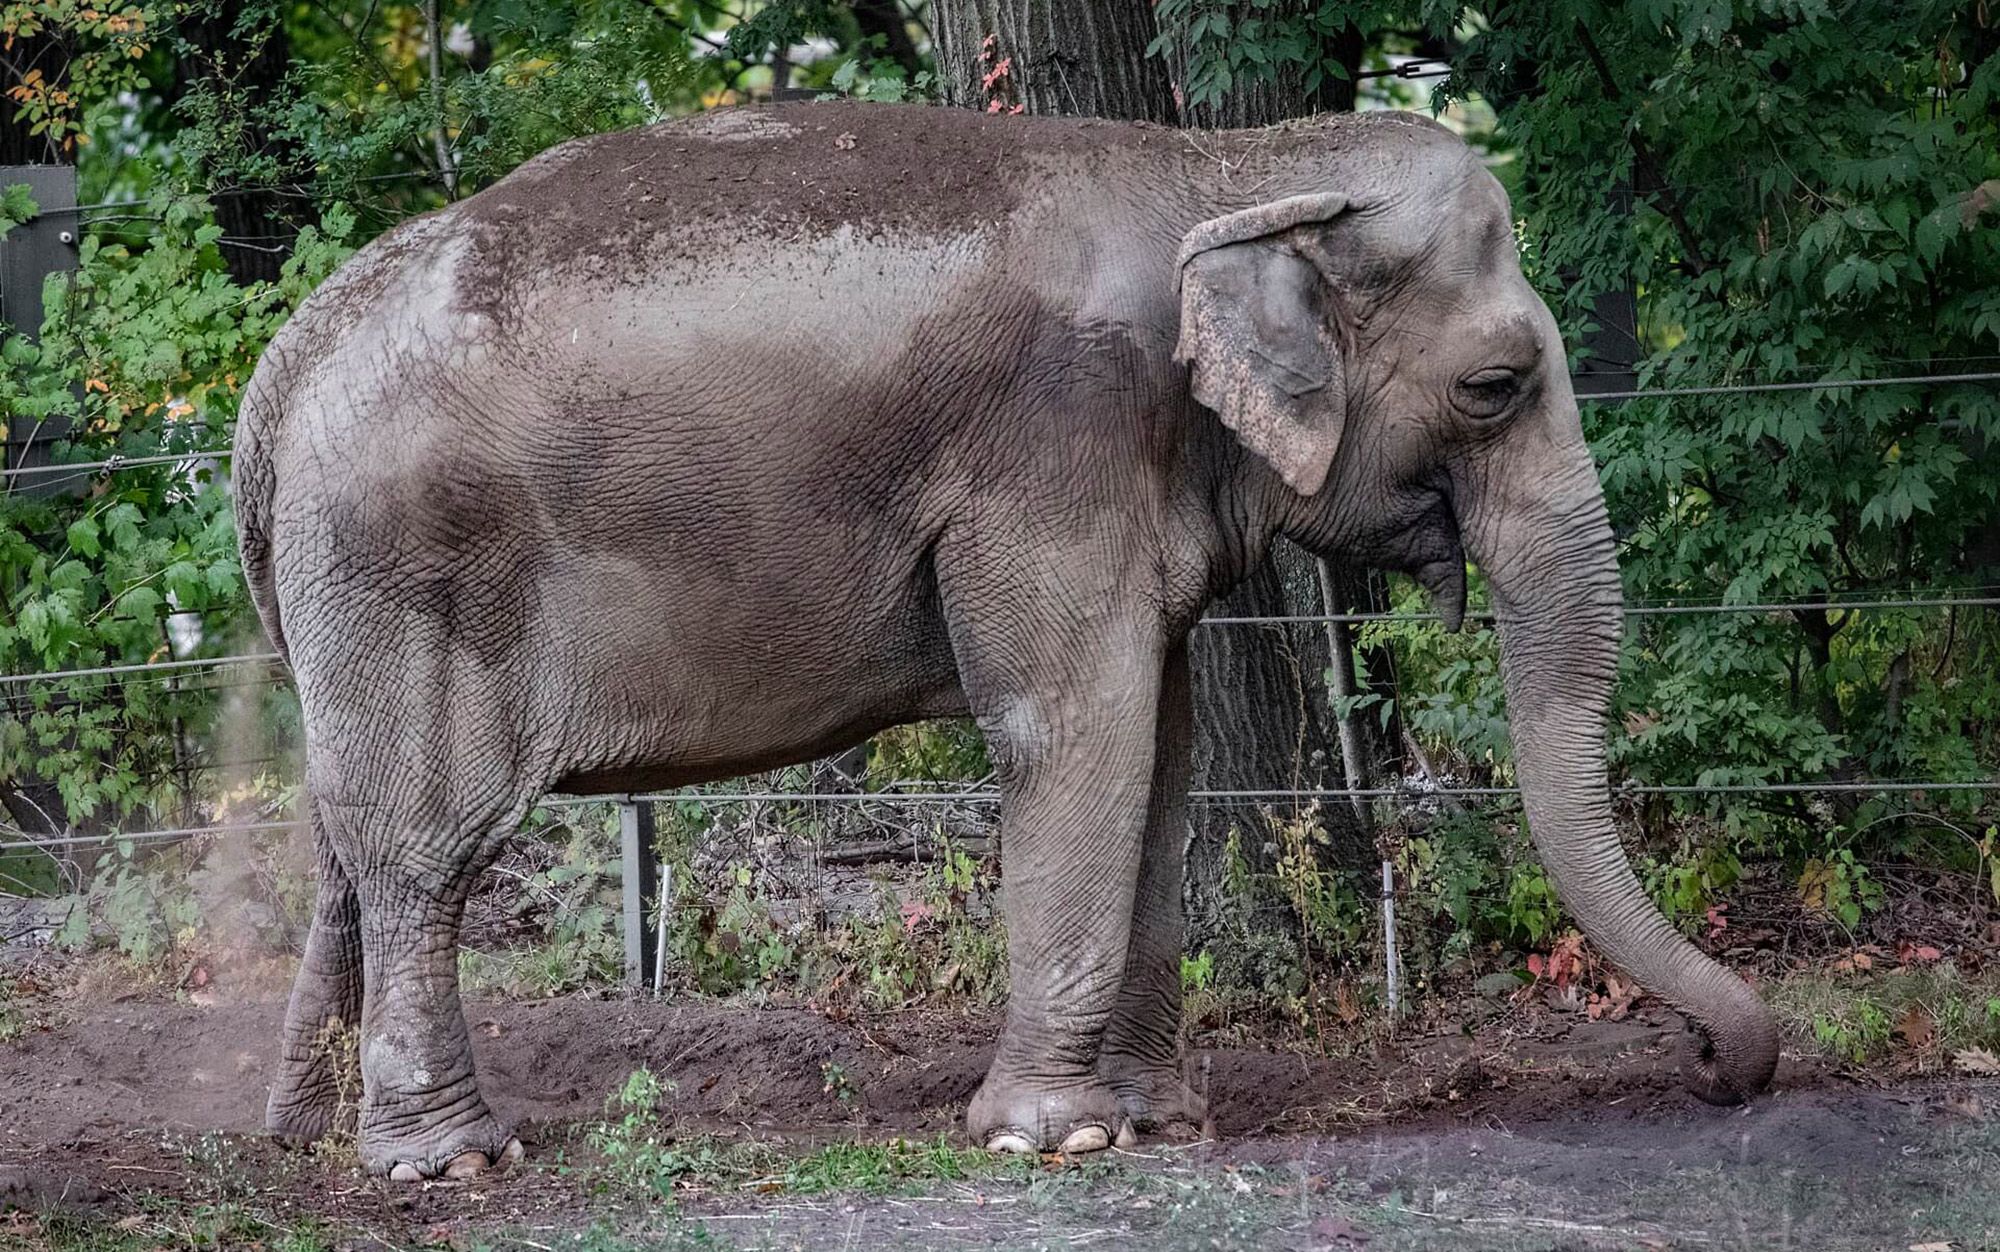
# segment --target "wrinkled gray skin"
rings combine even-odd
[[[1504,192],[1454,136],[1408,114],[1331,117],[1270,131],[1197,135],[1133,126],[868,105],[725,112],[557,148],[472,200],[403,228],[362,253],[299,312],[265,356],[244,409],[235,462],[244,563],[268,631],[290,659],[304,708],[311,819],[323,880],[268,1119],[281,1136],[308,1141],[328,1128],[335,1092],[317,1034],[329,1017],[361,1022],[363,1160],[399,1178],[475,1172],[519,1150],[479,1093],[456,987],[455,937],[472,878],[543,792],[634,790],[694,783],[826,754],[901,721],[970,711],[1000,770],[1011,994],[1004,1034],[967,1117],[973,1141],[1001,1149],[1085,1149],[1206,1112],[1183,1078],[1178,1044],[1181,857],[1190,724],[1185,637],[1204,606],[1286,534],[1312,550],[1418,574],[1455,620],[1468,556],[1491,578],[1527,819],[1558,893],[1594,943],[1700,1027],[1690,1084],[1713,1100],[1760,1091],[1776,1062],[1773,1017],[1744,984],[1683,941],[1641,893],[1612,830],[1603,740],[1622,610],[1612,542],[1553,320],[1520,274]]]

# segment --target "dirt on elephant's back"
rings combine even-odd
[[[1170,128],[1092,119],[997,117],[942,107],[823,103],[740,107],[574,141],[544,153],[453,211],[473,224],[505,228],[497,237],[549,259],[618,253],[619,245],[643,244],[654,258],[697,254],[712,243],[710,224],[740,236],[751,222],[760,234],[779,239],[851,226],[865,233],[893,230],[932,234],[970,230],[1006,216],[1051,160],[1091,167],[1109,152],[1185,146],[1185,137]]]

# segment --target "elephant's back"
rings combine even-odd
[[[1005,221],[1057,168],[1100,169],[1118,153],[1142,161],[1183,150],[1185,138],[1171,128],[1102,120],[996,116],[935,106],[835,103],[744,106],[572,141],[541,154],[461,207],[464,222],[488,231],[535,271],[648,269],[702,258],[751,238],[777,246],[847,232],[876,241],[905,237],[920,243],[988,230]]]

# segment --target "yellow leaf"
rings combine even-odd
[[[1833,872],[1829,866],[1816,858],[1808,861],[1799,879],[1798,884],[1802,902],[1808,909],[1821,910],[1825,908],[1827,890],[1833,880]]]

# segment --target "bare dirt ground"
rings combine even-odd
[[[612,1186],[584,1128],[605,1116],[605,1097],[641,1066],[673,1084],[663,1112],[669,1134],[700,1144],[762,1143],[799,1156],[836,1144],[950,1136],[989,1056],[993,1019],[914,1013],[837,1023],[809,1010],[581,999],[468,1006],[486,1087],[498,1110],[522,1124],[530,1162],[502,1178],[410,1188],[363,1179],[338,1155],[285,1154],[258,1133],[282,1008],[277,1003],[200,1006],[146,995],[77,1010],[65,1023],[0,1044],[0,1213],[0,1247],[103,1249],[256,1245],[266,1248],[666,1248],[1631,1249],[2000,1250],[2000,1086],[1958,1079],[1875,1088],[1788,1060],[1774,1093],[1741,1110],[1710,1109],[1684,1094],[1673,1069],[1679,1022],[1663,1014],[1615,1023],[1539,1015],[1339,1061],[1233,1048],[1197,1053],[1218,1117],[1215,1143],[1143,1145],[1139,1151],[806,1189],[779,1171],[763,1178],[684,1176],[672,1202]]]

